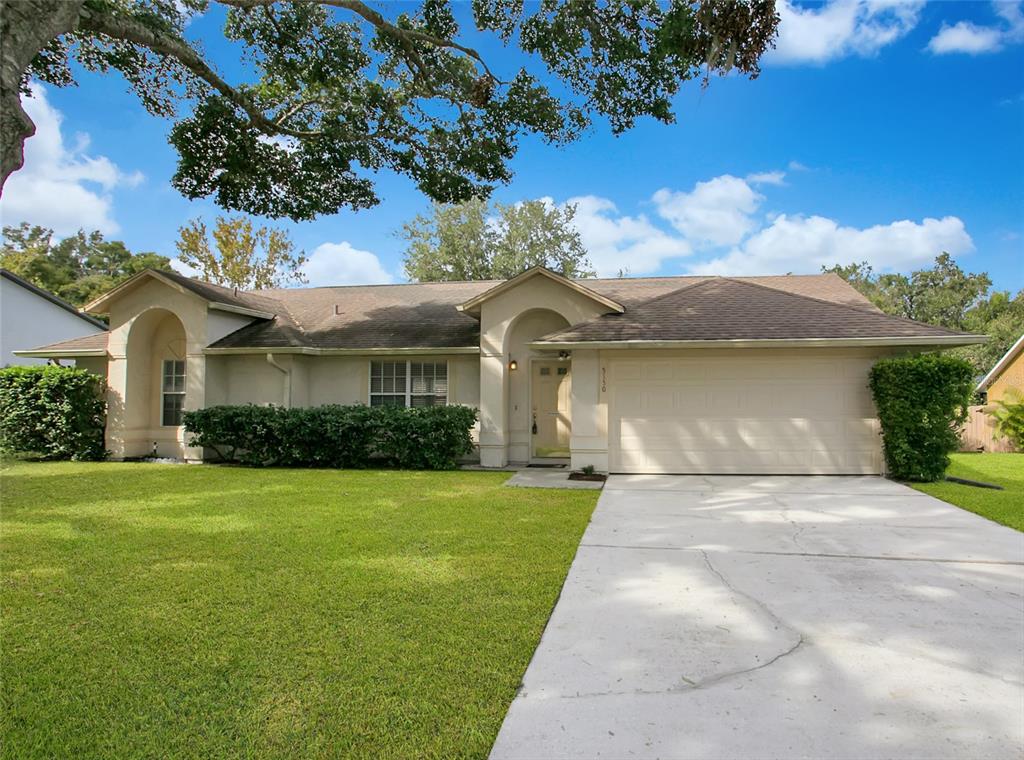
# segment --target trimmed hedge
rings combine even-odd
[[[32,453],[47,459],[100,460],[106,458],[104,435],[106,407],[104,379],[97,375],[79,368],[41,365],[7,367],[0,370],[0,450],[6,453]]]
[[[933,353],[880,360],[874,365],[870,374],[870,384],[881,424],[883,439],[883,448],[889,475],[898,480],[931,482],[941,479],[950,463],[949,454],[957,450],[959,442],[959,431],[966,419],[973,386],[973,368],[965,359]]]
[[[342,468],[361,468],[378,464],[405,469],[454,469],[460,458],[472,451],[471,429],[476,420],[476,409],[458,405],[415,408],[387,406],[376,407],[331,405],[306,408],[245,405],[241,406],[216,406],[184,413],[183,425],[191,437],[188,445],[210,448],[223,461],[255,466],[288,466]]]

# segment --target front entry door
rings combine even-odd
[[[571,387],[570,366],[566,361],[533,361],[532,366],[532,455],[537,458],[568,458],[570,454],[571,419],[570,414],[570,391]]]

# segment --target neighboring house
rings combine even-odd
[[[106,349],[110,395],[108,446],[118,458],[157,452],[198,460],[204,452],[185,446],[180,411],[218,404],[466,404],[479,408],[479,456],[482,465],[496,468],[510,463],[563,462],[614,472],[871,474],[883,472],[879,428],[867,384],[869,368],[878,358],[901,352],[978,343],[983,338],[884,315],[836,275],[757,277],[674,277],[570,280],[540,267],[505,281],[334,287],[247,292],[219,287],[167,272],[145,271],[87,306],[88,310],[111,315]],[[94,356],[94,341],[67,342],[23,353],[39,358]]]
[[[1013,389],[1024,394],[1024,336],[1023,334],[985,376],[975,389],[984,399],[983,405],[969,407],[968,419],[961,432],[961,449],[969,451],[1009,452],[1014,450],[1012,443],[1007,439],[996,434],[995,419],[990,413],[996,408],[995,402],[1006,399],[1008,390]]]
[[[105,349],[107,325],[80,311],[64,300],[5,269],[0,269],[0,366],[46,363],[46,358],[15,355],[14,351],[86,336],[97,346]],[[81,364],[105,374],[105,362],[99,361],[90,366],[87,359]]]
[[[1011,347],[1004,356],[1000,358],[977,386],[976,391],[984,394],[988,404],[1004,399],[1007,389],[1014,388],[1019,392],[1024,393],[1024,334]]]

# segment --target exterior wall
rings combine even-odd
[[[1020,352],[989,387],[987,393],[987,398],[990,403],[1003,399],[1008,388],[1016,388],[1019,392],[1024,393],[1024,352]]]
[[[529,439],[524,443],[518,433],[513,441],[511,416],[516,417],[516,425],[522,424],[517,416],[528,406],[529,358],[524,343],[545,333],[527,336],[530,330],[513,330],[519,320],[538,310],[556,314],[569,324],[574,324],[608,312],[605,307],[582,294],[545,276],[537,275],[485,301],[481,306],[480,408],[481,427],[480,434],[481,464],[491,467],[504,467],[515,456],[524,462],[528,457]],[[512,358],[516,360],[526,381],[510,381],[509,362]],[[545,332],[559,328],[560,323]]]
[[[448,361],[449,403],[479,408],[479,358],[474,355],[354,355],[340,356],[272,355],[280,370],[269,362],[263,353],[239,355],[216,355],[207,357],[209,383],[208,404],[272,404],[293,407],[318,406],[329,404],[369,404],[369,369],[371,361]]]
[[[98,356],[89,356],[85,357],[80,357],[75,360],[75,365],[80,368],[101,376],[106,380],[107,374],[107,367],[108,361],[106,357]]]
[[[11,351],[32,349],[44,345],[103,332],[103,330],[4,277],[0,277],[0,366],[46,364],[46,359],[15,356]]]

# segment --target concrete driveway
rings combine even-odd
[[[882,478],[790,477],[613,476],[607,483],[550,621],[492,750],[492,758],[1020,758],[1024,743],[1024,535]]]

